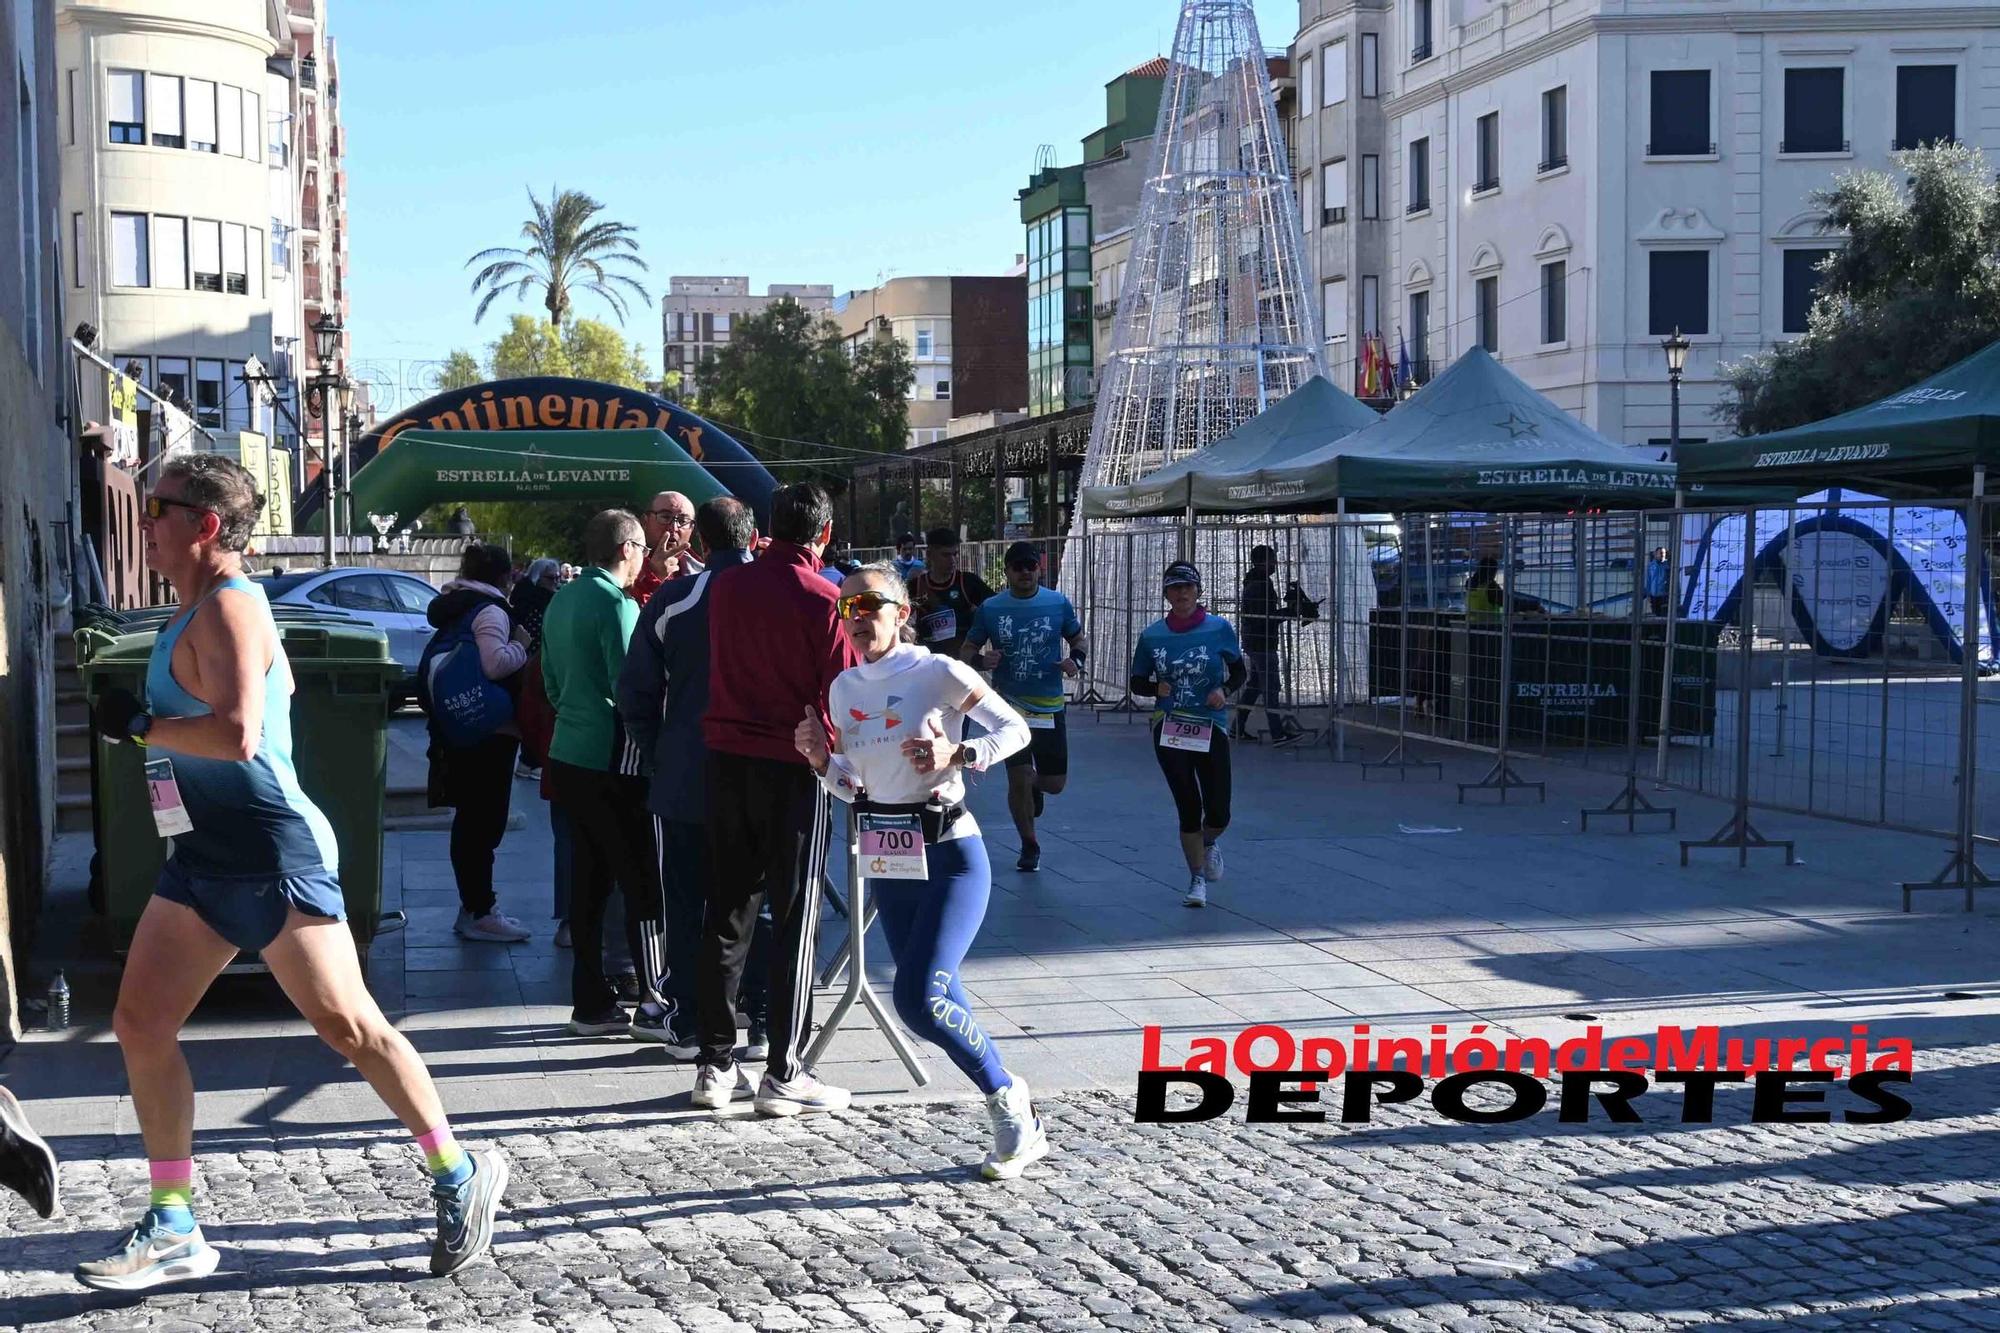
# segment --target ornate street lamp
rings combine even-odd
[[[1670,387],[1670,447],[1676,455],[1680,438],[1680,385],[1691,343],[1676,326],[1671,336],[1661,342],[1661,346],[1666,356]]]
[[[346,414],[349,384],[336,361],[340,351],[343,326],[336,314],[328,310],[309,328],[315,345],[317,368],[308,383],[308,403],[319,416],[323,427],[324,526],[326,534],[326,561],[329,569],[337,564],[337,530],[339,514],[339,477],[333,461],[332,434],[334,418]]]

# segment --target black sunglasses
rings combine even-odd
[[[214,511],[208,507],[176,499],[155,495],[149,495],[144,502],[144,514],[146,518],[156,521],[164,518],[168,508],[178,508],[201,514],[210,514]]]

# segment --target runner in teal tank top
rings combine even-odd
[[[179,1031],[216,976],[243,950],[255,950],[321,1037],[353,1063],[417,1140],[432,1176],[439,1228],[430,1259],[433,1274],[452,1273],[488,1249],[508,1170],[497,1151],[468,1152],[455,1142],[429,1072],[407,1040],[390,1025],[365,987],[338,880],[338,852],[332,828],[301,789],[293,759],[291,716],[292,675],[266,598],[242,572],[242,554],[264,502],[247,470],[218,454],[186,454],[167,460],[141,519],[148,566],[171,582],[187,607],[161,630],[148,666],[145,700],[116,688],[96,698],[93,722],[106,741],[141,745],[157,834],[172,840],[172,850],[131,942],[113,1020],[150,1165],[153,1205],[116,1254],[77,1266],[77,1279],[96,1289],[129,1292],[209,1276],[220,1260],[194,1221],[192,1156],[193,1090]]]

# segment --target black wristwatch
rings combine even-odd
[[[952,759],[953,764],[962,768],[969,768],[977,754],[971,744],[961,742],[955,748]]]
[[[147,737],[154,720],[150,713],[142,711],[134,716],[128,724],[128,733],[133,740],[143,746],[147,744]]]

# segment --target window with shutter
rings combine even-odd
[[[1784,101],[1784,134],[1780,144],[1780,153],[1828,153],[1847,151],[1844,129],[1844,71],[1837,68],[1795,68],[1785,70]]]
[[[196,219],[190,223],[190,250],[193,287],[197,290],[218,292],[223,291],[221,257],[221,226],[219,222]]]
[[[1665,337],[1678,329],[1682,334],[1707,334],[1709,330],[1709,252],[1705,250],[1656,250],[1649,253],[1649,333]]]
[[[1951,65],[1904,65],[1897,68],[1895,149],[1911,149],[1930,143],[1956,141],[1956,67]]]
[[[111,280],[114,286],[149,287],[149,271],[148,218],[146,214],[113,212],[111,216],[112,264]]]
[[[1827,248],[1793,248],[1782,251],[1783,306],[1782,315],[1782,331],[1786,333],[1803,333],[1807,331],[1809,314],[1816,291],[1823,275],[1816,271],[1818,265],[1834,252]]]
[[[158,287],[185,290],[188,286],[187,222],[184,217],[160,215],[152,218],[154,271],[154,285]]]
[[[141,144],[145,143],[144,76],[138,71],[112,69],[107,72],[107,114],[109,142],[116,144]]]
[[[1652,156],[1703,156],[1713,154],[1716,148],[1710,133],[1709,70],[1658,70],[1651,73],[1651,133],[1647,153]]]
[[[183,148],[185,143],[182,109],[182,78],[151,73],[148,77],[148,96],[152,111],[152,128],[151,141],[156,146]]]
[[[186,109],[185,114],[187,145],[191,150],[212,153],[218,150],[216,122],[216,86],[212,81],[188,79],[185,84]]]

